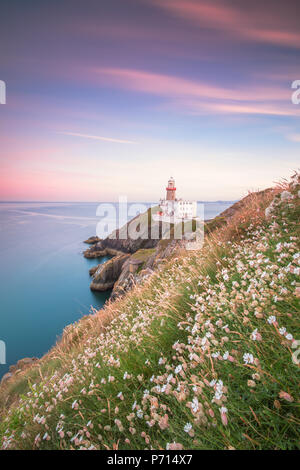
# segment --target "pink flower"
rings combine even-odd
[[[222,407],[220,408],[221,418],[222,422],[225,427],[228,423],[227,415],[227,411],[228,411],[226,407]]]
[[[282,391],[280,391],[279,396],[279,397],[284,399],[285,400],[289,402],[293,402],[294,400],[294,399],[291,395],[286,392]]]
[[[183,449],[183,445],[179,443],[174,442],[172,443],[168,443],[166,447],[168,451],[169,450],[181,450]]]

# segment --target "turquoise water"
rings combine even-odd
[[[100,219],[96,217],[97,203],[0,203],[0,339],[6,343],[6,364],[0,364],[0,377],[8,371],[9,366],[24,357],[40,356],[47,352],[61,334],[65,326],[79,319],[90,312],[91,306],[98,308],[102,306],[110,293],[94,293],[89,290],[90,279],[88,271],[90,267],[108,259],[86,260],[81,252],[88,247],[82,242],[90,236],[95,234],[96,224]],[[219,203],[205,203],[205,219],[211,218],[232,204],[227,202]]]

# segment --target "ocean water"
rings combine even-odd
[[[89,260],[84,258],[81,252],[88,247],[83,241],[96,233],[96,225],[100,218],[96,216],[97,203],[0,203],[0,345],[6,344],[6,364],[1,364],[2,360],[0,352],[0,377],[8,371],[9,367],[23,357],[41,356],[47,352],[62,333],[64,327],[90,312],[91,307],[100,308],[111,293],[92,293],[89,288],[90,281],[89,268],[99,263],[105,262],[108,258]],[[205,202],[205,220],[214,217],[232,204],[231,202]],[[109,226],[115,228],[116,222],[112,219]]]

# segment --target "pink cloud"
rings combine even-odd
[[[239,114],[255,114],[289,116],[298,115],[298,111],[288,104],[291,102],[291,92],[289,88],[276,86],[266,81],[264,86],[250,86],[242,88],[227,88],[169,75],[157,74],[145,71],[133,69],[107,68],[98,68],[91,71],[94,80],[114,86],[139,92],[157,95],[165,98],[171,101],[170,105],[174,108],[183,110],[189,112],[200,112],[204,114],[210,112]]]
[[[116,85],[122,88],[148,93],[166,96],[178,97],[183,96],[191,96],[195,98],[206,98],[226,100],[235,100],[239,101],[246,100],[267,100],[276,101],[285,100],[290,98],[290,91],[284,88],[271,86],[268,82],[264,87],[248,87],[244,89],[233,89],[211,85],[207,83],[173,76],[160,74],[134,69],[106,68],[97,68],[90,71],[101,81]]]
[[[97,140],[108,142],[124,144],[134,144],[138,142],[136,142],[128,140],[114,138],[99,136],[85,134],[72,132],[62,131],[63,132],[59,132],[59,134],[84,138],[88,139]]]
[[[178,0],[156,0],[156,4],[162,8],[181,18],[191,21],[200,26],[221,29],[232,35],[238,35],[240,38],[257,42],[262,42],[282,46],[287,46],[295,48],[300,48],[300,34],[294,17],[288,16],[289,10],[285,11],[277,8],[271,12],[265,9],[260,9],[260,5],[250,4],[245,6],[247,9],[234,8],[227,5],[223,2],[215,1],[187,0],[186,1]]]

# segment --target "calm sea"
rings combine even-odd
[[[8,371],[9,367],[23,357],[41,356],[48,351],[62,332],[64,327],[89,313],[91,307],[100,308],[109,296],[109,293],[92,293],[89,288],[90,281],[89,268],[101,262],[105,262],[107,258],[99,260],[86,260],[81,252],[88,247],[82,242],[96,232],[96,225],[100,218],[95,216],[98,203],[0,203],[0,341],[4,341],[6,346],[6,364],[0,364],[0,377]],[[205,202],[205,220],[214,217],[232,204],[231,202]]]

